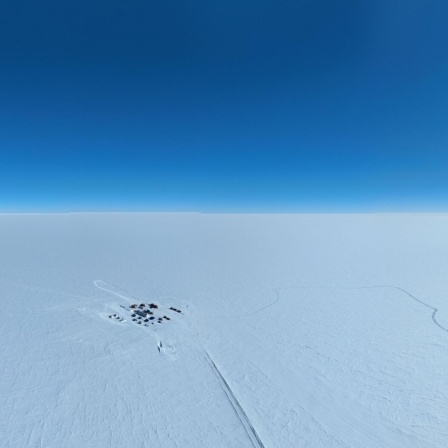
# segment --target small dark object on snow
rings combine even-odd
[[[138,320],[134,318],[134,319],[131,320],[136,321]]]
[[[135,304],[133,304],[129,307],[133,309],[137,307],[137,305]]]
[[[154,320],[155,318],[154,317],[150,317],[149,320]]]
[[[175,311],[179,313],[181,313],[181,310],[177,309]]]
[[[156,309],[158,309],[158,305],[157,305],[153,303],[151,303],[150,305],[149,303],[149,308]]]
[[[141,324],[141,321],[136,322],[139,324]]]
[[[148,319],[144,319],[144,322],[148,322],[150,320]]]
[[[132,314],[131,317],[135,317],[136,315],[137,314]]]

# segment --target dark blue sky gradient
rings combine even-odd
[[[69,2],[50,0],[43,2],[17,0],[0,3],[0,211],[106,210],[327,212],[344,211],[448,211],[448,2],[421,0],[336,1],[332,0],[286,1],[119,1],[80,0]]]

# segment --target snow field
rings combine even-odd
[[[261,448],[316,447],[390,447],[443,448],[448,445],[448,387],[446,383],[448,334],[447,215],[290,216],[119,215],[0,215],[0,305],[2,309],[0,363],[0,448],[156,447],[252,447]],[[183,312],[168,315],[172,320],[146,327],[129,320],[129,304],[157,302],[163,316],[173,305]],[[108,318],[115,313],[127,321]]]

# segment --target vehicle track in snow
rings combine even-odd
[[[434,307],[428,303],[424,302],[423,300],[419,299],[409,292],[399,286],[389,285],[373,285],[371,286],[326,286],[318,287],[324,289],[373,289],[386,288],[395,289],[405,294],[409,297],[432,311],[431,318],[435,325],[436,325],[442,330],[448,332],[448,328],[445,327],[437,320],[436,315],[440,309]],[[309,289],[306,287],[296,287],[299,289]],[[288,288],[278,288],[281,289],[290,289]]]
[[[233,319],[253,316],[279,303],[280,299],[280,290],[283,289],[347,289],[345,290],[354,289],[367,289],[386,288],[395,289],[403,293],[415,301],[432,310],[431,318],[434,324],[444,331],[448,333],[448,328],[443,326],[437,319],[436,316],[439,311],[439,309],[416,297],[405,289],[398,286],[390,285],[374,285],[372,286],[344,287],[342,286],[326,286],[316,287],[310,286],[284,287],[274,288],[273,290],[276,294],[276,299],[269,303],[251,312],[242,314],[238,314],[230,316],[218,316],[219,318],[226,319],[231,318]]]
[[[273,289],[276,295],[276,299],[266,305],[263,306],[249,313],[238,316],[240,317],[247,317],[255,315],[277,304],[280,300],[280,292],[277,290],[279,289]]]
[[[254,448],[265,448],[265,446],[261,440],[249,418],[244,409],[235,395],[232,389],[214,362],[205,348],[203,348],[205,358],[208,363],[218,379],[226,395],[234,410],[245,429],[248,436],[253,444]]]
[[[129,303],[132,303],[132,299],[134,299],[138,301],[140,301],[140,299],[133,294],[127,290],[119,286],[107,281],[103,280],[97,280],[93,282],[94,284],[97,288],[107,292],[115,295],[125,300]],[[124,293],[126,295],[123,295],[116,291],[107,288],[105,285],[109,285],[118,290]]]
[[[400,287],[396,286],[382,285],[377,285],[379,286],[365,287],[366,288],[392,288],[400,291],[419,303],[432,310],[433,310],[431,317],[434,324],[438,326],[441,329],[446,332],[448,332],[448,328],[445,327],[438,322],[436,318],[436,314],[437,314],[439,310],[438,309],[419,299],[404,289]]]
[[[244,313],[239,313],[238,315],[220,316],[216,316],[222,319],[229,319],[240,318],[249,317],[257,314],[277,304],[280,300],[280,293],[277,288],[272,290],[276,293],[276,298],[272,301],[267,304],[260,307],[250,312]]]
[[[343,286],[334,287],[330,286],[314,287],[291,287],[277,288],[280,289],[337,289],[343,290],[370,289],[374,289],[387,288],[394,289],[400,291],[415,301],[433,311],[431,316],[433,323],[443,331],[448,332],[448,328],[443,326],[437,319],[436,316],[439,310],[439,309],[433,306],[418,298],[403,288],[398,286],[390,285],[373,285],[371,286],[343,287]]]

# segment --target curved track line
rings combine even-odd
[[[436,315],[439,310],[440,309],[436,308],[420,299],[419,299],[412,294],[406,290],[398,286],[390,285],[373,285],[371,286],[343,287],[344,286],[325,286],[313,287],[301,286],[293,287],[295,286],[278,288],[279,289],[338,289],[344,290],[353,289],[351,290],[361,289],[389,288],[398,290],[405,294],[412,299],[417,302],[433,311],[431,317],[434,324],[439,327],[442,331],[448,332],[448,328],[445,327],[436,320]]]
[[[436,325],[441,329],[446,332],[448,332],[448,328],[445,327],[438,322],[436,318],[436,315],[439,310],[438,309],[419,299],[404,289],[400,287],[396,286],[384,285],[377,285],[379,286],[364,287],[362,287],[366,289],[369,288],[391,288],[396,289],[402,292],[414,300],[428,308],[432,310],[433,310],[432,316],[431,317],[435,325]]]

